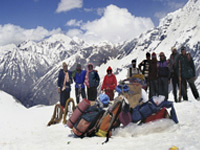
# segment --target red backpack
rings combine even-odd
[[[164,118],[169,118],[169,116],[168,112],[164,106],[160,111],[151,115],[144,120],[145,123],[152,121],[153,121]]]

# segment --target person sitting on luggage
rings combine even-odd
[[[72,79],[72,75],[71,71],[68,70],[68,65],[64,62],[63,61],[62,67],[63,67],[59,72],[57,84],[58,86],[58,92],[60,95],[60,104],[63,111],[65,107],[65,104],[67,100],[70,96],[71,86],[70,84],[73,82]]]
[[[140,70],[137,68],[136,67],[136,59],[134,59],[133,61],[132,59],[131,65],[132,65],[129,69],[127,73],[127,78],[129,78],[136,74],[141,74]]]
[[[105,90],[105,95],[106,93],[109,97],[111,101],[112,100],[114,99],[114,89],[116,88],[117,84],[116,76],[112,73],[112,68],[109,66],[107,70],[107,75],[105,75],[101,89],[101,90]]]

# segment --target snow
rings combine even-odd
[[[11,96],[0,90],[0,116],[1,120],[0,127],[0,150],[27,150],[25,149],[34,150],[42,150],[46,149],[50,150],[65,149],[75,150],[82,149],[93,149],[97,150],[108,149],[122,150],[123,149],[130,150],[134,149],[143,150],[147,150],[151,149],[156,150],[166,150],[175,145],[181,150],[198,150],[200,147],[200,134],[200,102],[195,100],[189,91],[189,102],[174,103],[177,115],[179,120],[179,124],[175,124],[172,120],[164,119],[138,126],[134,124],[130,124],[125,128],[120,128],[114,131],[113,134],[108,143],[102,144],[106,138],[99,137],[85,138],[81,139],[79,138],[75,138],[68,127],[62,123],[48,127],[47,124],[50,119],[54,109],[54,106],[43,106],[39,105],[28,109],[23,106]],[[171,92],[168,99],[172,99],[173,96]]]
[[[66,43],[70,43],[71,40],[73,40],[69,37],[63,34],[54,34],[54,35],[44,41],[51,43],[52,42],[59,41],[63,41],[61,42],[65,41]]]
[[[191,93],[191,90],[188,90],[189,102],[174,103],[177,114],[179,120],[179,124],[174,124],[172,120],[164,119],[139,126],[131,124],[124,128],[120,128],[114,131],[111,140],[106,144],[101,145],[105,138],[96,137],[80,139],[73,136],[70,129],[61,123],[47,128],[47,124],[51,117],[55,106],[42,106],[40,105],[27,109],[10,95],[0,91],[0,150],[42,150],[46,149],[50,150],[67,149],[73,150],[82,149],[100,149],[131,150],[135,149],[142,150],[167,150],[174,145],[181,150],[200,150],[200,115],[200,102],[196,101]],[[200,27],[199,13],[200,11],[200,1],[196,0],[190,0],[183,8],[171,13],[163,19],[158,27],[149,31],[138,39],[126,43],[117,45],[122,49],[127,46],[136,44],[130,54],[120,59],[111,59],[105,64],[95,67],[99,74],[102,82],[103,78],[106,73],[106,70],[110,65],[113,69],[113,73],[118,72],[116,76],[118,81],[125,78],[127,73],[127,68],[130,64],[132,59],[137,59],[137,65],[144,59],[147,51],[158,53],[164,51],[168,59],[171,52],[170,49],[173,46],[180,48],[182,43],[188,40],[186,44],[192,51],[199,41]],[[47,78],[49,83],[51,76],[56,75],[64,59],[71,67],[77,61],[76,57],[84,58],[79,50],[74,56],[75,46],[70,45],[72,39],[63,34],[57,34],[42,42],[36,43],[29,41],[23,42],[19,48],[12,44],[0,48],[0,54],[3,56],[13,49],[13,61],[7,64],[5,68],[13,68],[17,70],[15,60],[21,60],[25,58],[28,60],[25,65],[21,64],[22,68],[21,71],[24,72],[26,64],[32,71],[34,71],[38,61],[44,66],[53,64],[57,64],[53,69],[49,71],[41,78],[35,86],[40,91],[43,86],[39,86],[43,79]],[[106,49],[107,44],[110,49],[118,46],[105,41],[96,45],[89,45],[97,48],[93,53],[98,53],[102,47]],[[82,48],[90,46],[81,40],[75,38],[73,42]],[[194,58],[196,69],[199,70],[199,53],[196,52]],[[66,52],[71,57],[60,58],[60,52]],[[197,77],[196,84],[199,92],[200,90],[200,77]],[[75,99],[74,85],[72,85],[71,97]],[[161,35],[166,35],[166,38],[162,41],[159,40]],[[172,91],[169,95],[169,100],[173,100]],[[40,54],[30,57],[35,52]],[[3,74],[2,79],[10,74]],[[59,60],[61,63],[55,63],[55,60]],[[23,76],[21,80],[26,80]],[[25,53],[25,50],[31,51]],[[73,49],[72,53],[69,49]],[[91,59],[87,58],[87,62]],[[37,77],[33,77],[36,81]],[[0,59],[5,59],[5,56]],[[1,64],[1,68],[4,66]]]

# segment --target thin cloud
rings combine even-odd
[[[66,12],[76,8],[81,8],[83,5],[83,0],[61,0],[59,4],[58,5],[57,10],[56,8],[56,13]]]
[[[175,2],[168,2],[168,6],[172,9],[175,10],[183,7],[185,4],[184,2],[179,2],[181,3]]]
[[[172,12],[178,9],[183,7],[185,4],[185,2],[178,2],[170,0],[165,0],[167,1],[161,0],[152,0],[158,2],[162,2],[165,7],[165,10],[163,10],[159,12],[155,12],[154,17],[159,18],[157,19],[161,19],[163,18],[170,12]]]
[[[66,26],[79,26],[77,27],[81,26],[81,25],[83,21],[82,20],[78,21],[76,19],[73,19],[69,20],[66,24]]]
[[[143,32],[150,29],[154,27],[154,25],[151,19],[149,18],[141,17],[137,17],[133,15],[125,8],[120,8],[114,5],[108,5],[104,10],[103,16],[99,19],[98,19],[84,23],[80,28],[83,32],[79,32],[82,34],[77,34],[77,36],[88,42],[94,43],[92,42],[109,41],[115,43],[121,42],[127,40],[134,38],[139,35]],[[70,32],[71,31],[67,32],[70,33]]]
[[[84,11],[87,12],[93,12],[95,10],[92,8],[84,8]]]
[[[66,34],[70,37],[78,37],[78,36],[83,34],[83,31],[79,29],[73,29],[69,30]]]
[[[159,18],[157,19],[161,19],[164,18],[167,14],[167,12],[156,12],[154,15],[154,17]]]
[[[105,10],[105,8],[98,8],[97,10],[97,14],[100,16],[102,16],[104,14]]]
[[[100,16],[102,16],[104,14],[105,8],[84,8],[84,11],[87,12],[92,12]]]
[[[15,25],[11,24],[7,24],[3,25],[0,25],[0,46],[12,43],[17,44],[18,44],[24,41],[29,40],[38,41],[42,40],[46,37],[50,36],[56,33],[60,33],[61,31],[61,29],[59,28],[49,31],[46,29],[40,26],[34,29],[25,29]]]
[[[162,5],[169,7],[167,8],[171,9],[175,10],[180,8],[184,6],[187,1],[188,0],[152,0],[155,2],[159,2],[164,4]]]

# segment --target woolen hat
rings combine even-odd
[[[154,51],[152,54],[152,57],[157,55],[156,54]]]
[[[81,64],[77,64],[76,68],[81,68]]]
[[[186,47],[182,46],[181,49],[181,51],[186,50]]]
[[[136,59],[134,59],[133,61],[132,59],[132,64],[136,64]]]

